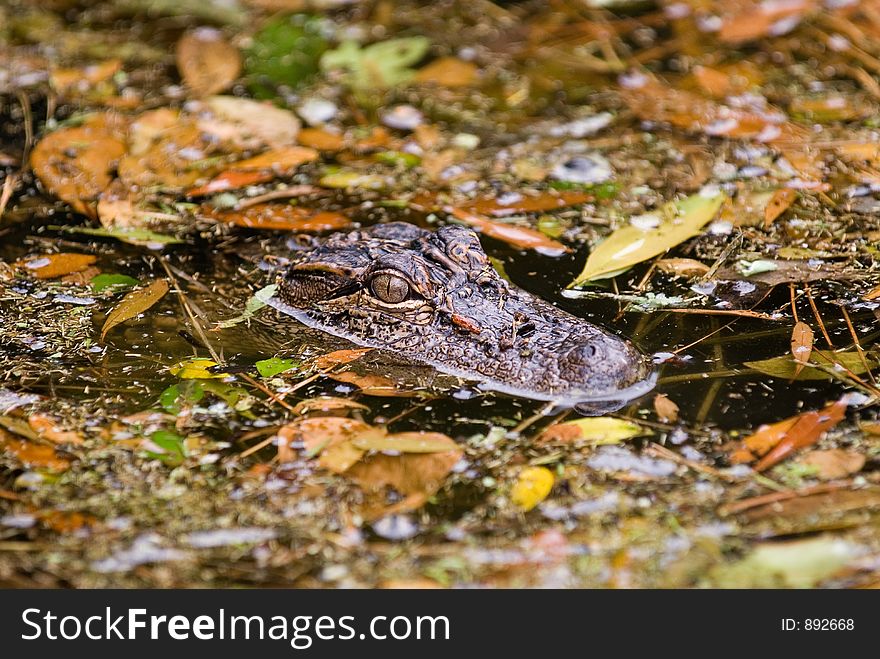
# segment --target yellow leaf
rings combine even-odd
[[[195,358],[193,359],[185,360],[170,368],[171,374],[183,379],[215,379],[227,377],[228,373],[220,373],[208,370],[219,365],[215,362],[208,359],[203,359]]]
[[[670,212],[663,216],[657,215],[656,226],[637,226],[630,224],[615,231],[591,253],[581,274],[570,284],[569,288],[578,286],[592,280],[612,277],[641,262],[663,253],[698,234],[707,223],[712,220],[727,197],[723,192],[717,191],[712,192],[704,191],[668,206]]]
[[[169,291],[168,283],[162,278],[153,282],[149,286],[128,293],[109,314],[102,328],[101,337],[102,341],[110,330],[122,323],[137,316],[151,307]]]
[[[441,433],[417,431],[397,433],[393,435],[366,435],[357,437],[352,440],[352,444],[359,449],[381,451],[394,451],[402,453],[433,453],[459,450],[457,444],[449,437]]]
[[[649,434],[645,429],[633,422],[612,417],[585,417],[579,419],[551,425],[541,435],[538,440],[540,443],[552,441],[564,442],[587,441],[597,444],[614,444],[635,437]]]
[[[552,489],[555,480],[552,472],[544,467],[530,467],[521,471],[511,491],[511,501],[525,512],[531,510],[547,497]]]

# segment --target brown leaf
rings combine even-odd
[[[795,370],[795,378],[803,369],[809,362],[812,351],[814,336],[812,329],[805,323],[799,320],[793,329],[791,340],[791,353],[794,359],[797,363]]]
[[[691,278],[702,276],[709,272],[709,266],[701,262],[694,259],[684,258],[665,258],[657,261],[656,264],[657,269],[664,273]]]
[[[673,423],[677,421],[679,412],[679,407],[670,399],[664,394],[657,394],[654,399],[654,408],[659,420],[664,423]]]
[[[196,96],[206,96],[223,91],[235,81],[241,70],[241,59],[238,49],[227,42],[220,31],[212,28],[201,27],[183,35],[176,45],[176,64],[185,85],[191,89]]]
[[[309,454],[318,456],[319,465],[335,473],[343,473],[359,460],[365,452],[352,444],[352,440],[361,436],[371,436],[384,434],[384,429],[371,426],[361,421],[340,417],[316,417],[298,419],[279,430],[279,438],[288,443],[292,441],[302,442],[304,447]]]
[[[476,230],[490,237],[522,249],[532,249],[548,256],[557,256],[571,251],[567,246],[534,229],[494,221],[487,218],[459,208],[452,208],[448,210],[453,217],[467,224]]]
[[[335,351],[316,357],[313,361],[315,368],[322,371],[342,364],[346,364],[361,358],[372,350],[372,348],[359,348],[355,349],[345,349]]]
[[[305,400],[298,402],[291,411],[296,415],[306,415],[315,412],[325,412],[354,409],[363,410],[370,410],[367,406],[349,399],[329,396],[322,396]]]
[[[147,310],[159,301],[169,290],[168,282],[160,278],[144,288],[138,289],[127,294],[108,315],[102,328],[101,335],[102,341],[110,330],[122,323],[133,318]]]
[[[150,121],[141,125],[131,139],[137,139],[137,149],[133,148],[119,161],[118,170],[119,177],[127,188],[188,188],[201,179],[210,177],[216,170],[216,163],[208,159],[218,146],[190,117],[180,116],[170,127],[163,124],[173,115],[163,114],[151,114]]]
[[[241,171],[264,169],[270,169],[282,173],[288,173],[292,172],[302,165],[317,159],[319,154],[315,149],[303,146],[288,146],[272,149],[254,157],[233,163],[230,168]]]
[[[54,510],[39,513],[38,517],[41,523],[48,528],[58,533],[70,533],[78,531],[83,528],[97,526],[99,522],[97,518],[92,515],[78,512],[71,512]]]
[[[585,192],[567,191],[552,191],[533,196],[522,195],[498,198],[484,198],[478,199],[471,203],[459,206],[461,209],[483,215],[489,215],[495,217],[503,217],[516,214],[550,211],[591,202],[595,199],[594,195]]]
[[[77,212],[92,217],[96,214],[94,202],[111,183],[111,174],[126,150],[122,137],[124,122],[117,114],[103,113],[91,117],[81,126],[60,129],[46,135],[35,147],[30,158],[31,167],[48,191],[67,203]]]
[[[358,448],[363,450],[384,451],[393,451],[403,453],[433,453],[458,450],[458,445],[450,438],[442,433],[419,431],[397,433],[390,435],[359,436],[351,441]]]
[[[214,220],[247,228],[273,230],[307,232],[318,232],[339,230],[351,226],[351,220],[342,214],[330,211],[317,213],[313,210],[287,204],[258,204],[241,210],[219,211],[209,206],[203,206],[203,214]]]
[[[187,197],[196,197],[210,195],[222,192],[244,188],[253,185],[270,181],[276,178],[276,173],[270,170],[246,171],[230,170],[219,174],[203,185],[188,189],[185,193]]]
[[[353,371],[338,372],[330,373],[327,375],[337,381],[351,384],[359,388],[360,392],[366,395],[374,396],[407,397],[414,395],[414,392],[407,391],[399,389],[394,381],[387,377],[381,375],[371,374],[360,374]]]
[[[304,128],[299,133],[297,137],[298,142],[303,145],[321,151],[328,151],[332,152],[342,150],[345,145],[345,140],[342,135],[320,128]]]
[[[84,440],[81,434],[76,431],[66,430],[59,426],[59,419],[43,414],[38,413],[28,417],[28,424],[40,438],[50,441],[56,444],[82,444]]]
[[[397,456],[390,456],[382,454],[372,455],[352,466],[345,475],[357,483],[366,490],[376,491],[388,486],[405,495],[422,494],[429,496],[437,491],[460,458],[463,452],[459,449],[449,451],[427,454],[404,454]]]
[[[415,81],[423,83],[431,83],[446,87],[465,87],[474,85],[478,79],[478,68],[472,63],[453,57],[441,57],[422,68],[415,75]]]
[[[59,456],[52,446],[39,445],[25,440],[18,439],[5,430],[0,429],[0,447],[28,467],[45,468],[57,472],[66,471],[70,466],[70,460]]]
[[[50,78],[51,86],[62,96],[67,96],[71,94],[81,94],[98,85],[109,80],[122,69],[122,60],[112,59],[103,62],[75,68],[59,68],[52,71]]]
[[[860,471],[866,462],[865,456],[858,452],[839,449],[832,449],[828,450],[814,450],[801,457],[798,462],[802,464],[814,467],[818,470],[817,477],[823,480],[832,480],[842,478]]]
[[[83,271],[96,261],[95,255],[71,253],[57,253],[44,255],[18,262],[18,266],[25,269],[38,279],[51,279],[61,277],[68,274]]]
[[[797,192],[791,188],[781,188],[776,190],[767,205],[764,212],[764,224],[765,228],[770,226],[774,221],[788,209],[797,197]]]

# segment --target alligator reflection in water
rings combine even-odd
[[[482,388],[568,405],[605,402],[600,408],[616,407],[651,390],[654,380],[650,363],[630,342],[563,311],[506,282],[494,271],[473,230],[451,225],[432,232],[404,223],[388,223],[349,233],[335,234],[304,254],[279,277],[279,298],[274,305],[307,325],[370,347],[380,348],[428,364],[442,372],[480,382]]]

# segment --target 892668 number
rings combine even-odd
[[[854,619],[805,619],[803,622],[803,629],[806,631],[827,631],[850,630],[854,629]]]

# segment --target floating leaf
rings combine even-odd
[[[359,437],[352,440],[354,446],[363,450],[386,451],[393,451],[403,453],[432,453],[458,450],[458,445],[446,435],[434,432],[404,432],[391,435],[376,435]]]
[[[591,253],[581,273],[568,287],[575,287],[596,279],[608,278],[626,270],[638,263],[663,253],[698,234],[707,223],[712,220],[727,197],[722,191],[705,191],[667,206],[663,215],[656,218],[656,226],[644,228],[630,224],[615,231]]]
[[[690,279],[703,276],[709,272],[709,266],[701,262],[694,259],[684,258],[667,258],[656,261],[656,265],[657,269],[665,273],[685,277]]]
[[[815,450],[806,454],[799,459],[797,463],[815,468],[817,478],[824,480],[833,480],[842,478],[858,472],[865,466],[866,456],[858,452],[839,449],[831,449],[829,450]]]
[[[207,206],[203,206],[203,211],[210,219],[250,229],[288,231],[314,233],[344,229],[351,225],[351,220],[340,213],[332,211],[318,212],[308,208],[286,204],[267,204],[258,204],[239,210],[219,211]]]
[[[270,181],[277,177],[273,171],[242,171],[232,170],[222,172],[203,185],[198,186],[187,189],[185,193],[187,197],[197,197],[235,190]]]
[[[38,279],[51,279],[61,277],[72,273],[84,271],[98,259],[94,255],[71,253],[57,253],[38,256],[18,263],[18,265],[24,268]]]
[[[102,342],[108,332],[118,325],[137,316],[150,308],[160,300],[169,290],[168,283],[163,279],[159,279],[144,288],[129,292],[108,315],[102,328],[101,335]]]
[[[117,274],[101,274],[92,278],[90,281],[92,288],[95,293],[100,293],[107,289],[116,288],[128,288],[133,286],[137,286],[140,282],[136,279],[127,275]]]
[[[248,159],[238,161],[232,164],[233,169],[242,171],[269,169],[283,173],[292,172],[302,165],[316,160],[319,154],[315,149],[303,146],[294,145],[281,148],[272,149],[261,154]]]
[[[258,361],[254,364],[261,377],[268,378],[292,369],[298,367],[298,362],[291,359],[285,359],[275,357]]]
[[[805,323],[799,320],[793,329],[791,339],[791,353],[794,359],[797,363],[794,376],[797,377],[809,362],[813,346],[814,334],[811,328]]]
[[[457,447],[453,450],[423,454],[403,454],[395,457],[383,454],[372,454],[351,467],[345,475],[368,491],[377,491],[389,486],[403,495],[422,495],[417,506],[438,490],[448,475],[461,458],[463,452]]]
[[[781,215],[789,208],[797,197],[797,191],[791,188],[780,188],[774,192],[765,209],[764,214],[764,226],[768,227]]]
[[[268,301],[275,295],[277,288],[277,284],[272,284],[262,288],[247,300],[244,311],[242,314],[232,319],[218,323],[217,327],[221,329],[232,327],[242,322],[248,321],[258,311],[267,305]]]
[[[646,429],[631,421],[610,417],[586,417],[550,425],[538,438],[538,442],[563,442],[586,441],[597,444],[614,444],[631,438],[651,434]]]
[[[229,374],[211,370],[219,365],[212,360],[200,358],[193,358],[181,362],[169,368],[171,374],[185,380],[190,379],[204,379],[225,378]]]
[[[235,81],[241,70],[241,60],[238,50],[224,39],[222,32],[212,28],[201,27],[193,31],[185,33],[177,43],[175,52],[177,68],[185,85],[197,96],[206,96],[223,91]]]
[[[304,146],[316,149],[320,151],[338,151],[343,149],[345,145],[345,140],[342,135],[320,128],[306,128],[301,130],[298,136],[298,142]]]
[[[176,244],[184,241],[173,236],[158,233],[145,229],[116,227],[118,228],[111,228],[73,227],[60,226],[52,226],[48,228],[70,232],[117,239],[130,244],[147,247],[151,249],[160,248],[168,244]]]
[[[769,376],[793,380],[815,380],[832,379],[831,375],[823,370],[809,365],[805,367],[794,359],[792,355],[783,355],[770,359],[745,362],[744,365]],[[835,352],[823,350],[812,350],[811,355],[813,364],[818,364],[833,369],[839,365],[857,375],[865,374],[865,365],[860,355],[856,351],[844,352]],[[866,355],[865,360],[872,369],[876,365],[876,361]],[[840,375],[845,375],[842,369]]]
[[[315,368],[321,370],[326,370],[338,365],[349,363],[360,358],[370,352],[373,348],[357,348],[355,349],[346,349],[334,351],[317,357],[313,361]]]
[[[9,453],[26,466],[42,468],[57,472],[66,471],[70,466],[70,460],[59,456],[53,446],[35,444],[28,441],[15,438],[12,434],[0,428],[0,448]]]
[[[664,423],[673,423],[677,421],[679,412],[679,406],[664,394],[657,394],[654,399],[654,408],[659,420]]]
[[[531,249],[548,256],[557,256],[571,251],[568,247],[538,231],[528,228],[493,220],[458,208],[451,208],[450,212],[452,216],[485,235],[522,249]]]
[[[190,406],[199,402],[204,396],[204,388],[200,382],[196,381],[189,381],[179,384],[171,385],[160,394],[159,402],[163,409],[172,414],[179,414],[184,406]]]
[[[522,470],[518,476],[516,483],[512,486],[510,497],[513,504],[526,512],[532,509],[547,497],[551,491],[555,481],[553,473],[545,467],[529,467]]]
[[[315,398],[304,400],[298,403],[293,408],[292,413],[296,415],[305,415],[314,412],[325,412],[350,409],[365,410],[370,410],[367,406],[347,398],[343,398],[328,396],[320,396]]]

